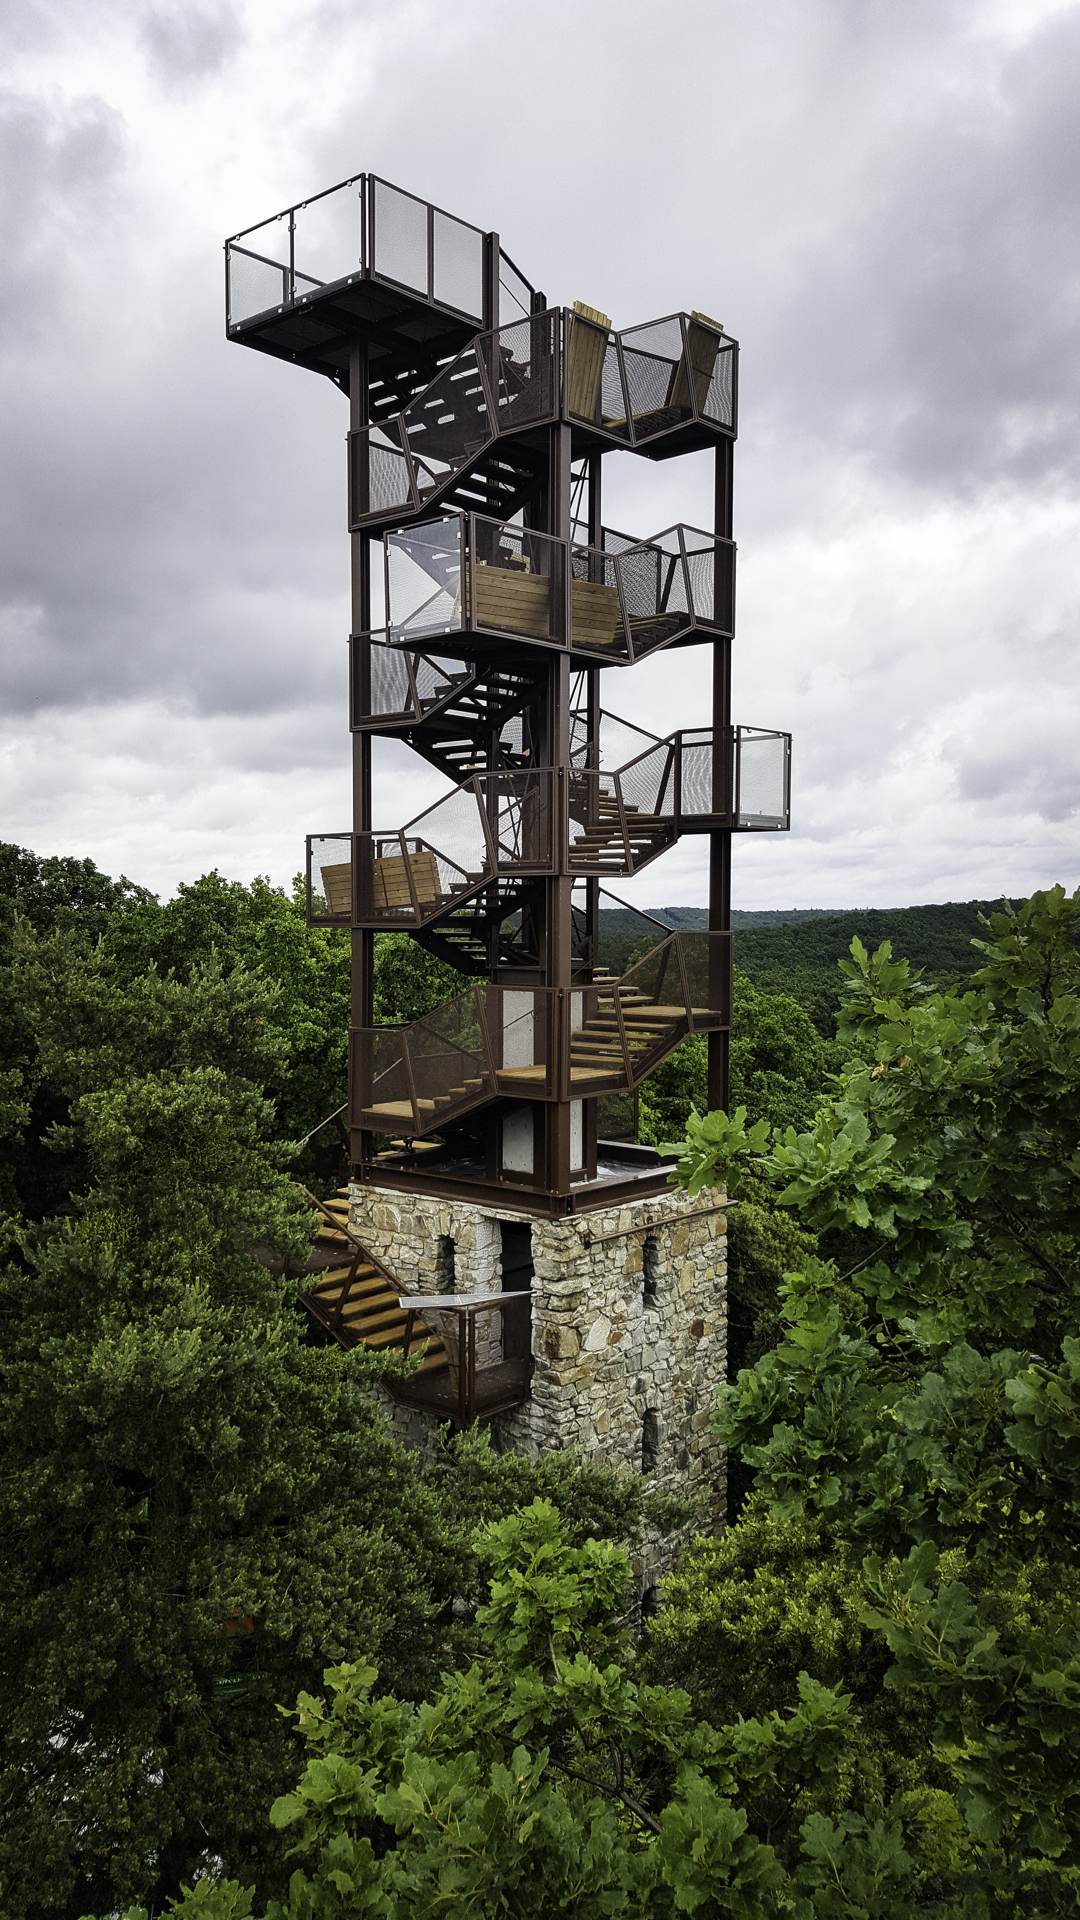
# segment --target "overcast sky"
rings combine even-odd
[[[210,868],[287,883],[300,864],[304,832],[348,827],[346,401],[327,381],[225,342],[222,239],[345,176],[368,168],[490,229],[553,303],[584,299],[625,327],[683,306],[714,314],[742,344],[736,516],[740,569],[734,717],[794,732],[793,833],[736,842],[736,907],[900,905],[1077,884],[1080,585],[1080,253],[1080,3],[1076,0],[461,0],[7,0],[0,116],[0,414],[0,836],[46,853],[76,853],[164,892]],[[661,466],[618,454],[605,463],[606,519],[641,536],[709,513],[706,457]],[[605,678],[605,704],[661,733],[703,719],[702,651],[687,650]],[[705,842],[688,839],[626,890],[646,904],[705,900]],[[379,783],[378,826],[400,825],[441,788],[434,776],[388,756]]]

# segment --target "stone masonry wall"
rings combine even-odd
[[[500,1220],[525,1221],[532,1225],[534,1374],[530,1401],[491,1422],[497,1443],[532,1456],[575,1443],[591,1459],[621,1472],[641,1472],[645,1456],[656,1492],[689,1494],[695,1501],[697,1527],[710,1531],[726,1517],[724,1453],[709,1424],[726,1365],[726,1220],[720,1193],[705,1191],[693,1200],[677,1191],[558,1221],[535,1219],[520,1212],[354,1185],[350,1190],[351,1228],[410,1292],[446,1291],[444,1243],[453,1240],[456,1292],[497,1293],[501,1287]],[[641,1590],[654,1586],[666,1571],[678,1542],[649,1539],[635,1570]],[[388,1401],[386,1408],[404,1442],[424,1448],[433,1432],[427,1416]]]

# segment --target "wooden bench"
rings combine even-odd
[[[723,332],[722,326],[701,312],[693,311],[687,327],[687,346],[673,372],[667,397],[667,406],[682,409],[693,407],[699,413],[703,410],[712,378]]]
[[[571,590],[571,637],[573,645],[609,647],[624,639],[618,593],[615,587],[599,582],[573,580]]]
[[[476,575],[476,623],[538,640],[555,640],[550,577],[479,564]],[[602,582],[574,580],[571,584],[571,641],[584,646],[612,646],[621,636],[621,616],[617,589]]]
[[[413,852],[406,857],[396,856],[377,858],[372,862],[372,905],[374,909],[412,909],[412,900],[409,884],[410,872],[418,904],[439,899],[442,895],[436,858],[430,850]]]
[[[321,867],[322,888],[329,914],[352,921],[352,870],[351,861]]]
[[[600,424],[601,414],[603,370],[609,339],[611,322],[608,316],[576,300],[570,325],[567,355],[567,404],[570,415]]]

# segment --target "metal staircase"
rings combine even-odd
[[[349,1229],[349,1194],[346,1186],[331,1201],[321,1202],[309,1193],[307,1197],[323,1219],[313,1250],[315,1257],[325,1256],[328,1262],[315,1283],[301,1297],[312,1317],[346,1350],[362,1345],[375,1352],[399,1351],[404,1348],[409,1310],[400,1306],[401,1285],[377,1257],[364,1248]],[[420,1370],[434,1370],[445,1364],[444,1344],[429,1326],[414,1320],[410,1340],[414,1346],[426,1338],[427,1346]]]
[[[672,933],[617,980],[605,975],[572,991],[566,1051],[559,1046],[555,999],[550,989],[477,986],[406,1026],[355,1029],[352,1038],[352,1126],[421,1138],[496,1100],[555,1100],[631,1091],[690,1034],[724,1029],[730,1019],[730,933]]]
[[[788,826],[789,737],[729,723],[735,576],[731,510],[739,348],[718,322],[692,311],[617,330],[595,307],[549,307],[489,234],[372,174],[360,174],[231,238],[226,247],[228,337],[326,375],[349,397],[349,526],[354,548],[349,720],[355,737],[353,829],[309,838],[307,884],[310,924],[352,929],[354,1025],[350,1035],[351,1154],[358,1178],[561,1213],[605,1200],[581,1197],[596,1174],[599,1095],[630,1090],[689,1033],[710,1033],[710,1100],[724,1105],[730,999],[729,869],[731,832]],[[616,982],[597,969],[600,882],[641,872],[688,831],[710,835],[710,934],[671,934]],[[708,644],[709,725],[646,741],[634,757],[606,767],[600,753],[600,676],[670,647]],[[643,540],[603,524],[602,456],[618,449],[656,460],[706,451],[714,458],[714,526],[704,531],[681,523]],[[375,934],[401,929],[476,983],[403,1029],[372,1026]],[[400,828],[373,828],[371,745],[378,734],[399,738],[451,783],[448,793]],[[311,1290],[324,1324],[396,1341],[391,1276],[358,1254]],[[431,1136],[445,1139],[442,1185],[416,1160],[383,1165],[377,1135]]]

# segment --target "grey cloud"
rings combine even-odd
[[[1080,771],[1074,755],[1038,738],[1037,731],[1024,729],[1026,736],[1013,751],[971,748],[959,757],[959,797],[966,802],[1007,802],[1016,812],[1031,812],[1047,822],[1060,823],[1080,811]]]
[[[104,237],[114,222],[126,158],[126,141],[122,117],[101,99],[82,98],[58,106],[9,92],[0,96],[0,258],[4,259],[0,287],[0,337],[7,335],[20,351],[39,336],[43,324],[52,325],[54,351],[62,350],[61,317],[73,277],[96,232]]]
[[[139,35],[154,76],[168,90],[182,90],[216,75],[236,54],[244,37],[238,9],[224,0],[215,0],[212,6],[200,6],[189,0],[179,0],[179,4],[153,6],[140,22]]]
[[[944,483],[957,491],[1004,479],[1024,483],[1059,475],[1077,478],[1077,427],[1080,416],[1080,280],[1076,252],[1080,210],[1080,14],[1071,9],[1007,56],[977,95],[963,84],[937,92],[897,127],[883,157],[873,161],[828,243],[807,247],[788,317],[776,327],[770,354],[768,410],[777,422],[786,411],[833,450],[856,451],[922,487]],[[808,310],[815,316],[811,333],[801,323]]]

